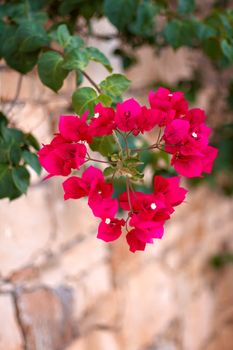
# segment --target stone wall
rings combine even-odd
[[[6,200],[0,200],[0,350],[231,350],[233,346],[233,269],[229,264],[220,270],[214,270],[209,263],[209,258],[220,250],[233,248],[232,200],[203,185],[190,191],[187,201],[176,212],[167,226],[165,237],[143,253],[133,254],[129,252],[123,238],[109,245],[95,238],[98,222],[91,214],[84,200],[64,202],[59,180],[55,179],[44,182],[33,174],[32,185],[27,195],[10,203]],[[70,76],[60,94],[53,94],[39,82],[35,71],[23,78],[19,97],[11,112],[11,124],[34,132],[42,143],[46,143],[51,137],[60,114],[66,110],[74,82],[74,77]],[[188,77],[196,64],[188,50],[180,50],[175,54],[168,50],[155,60],[148,48],[139,53],[143,64],[127,73],[135,81],[132,92],[144,100],[141,90],[150,80],[153,72],[153,79],[163,76],[172,81],[181,77]],[[0,93],[4,109],[8,108],[14,98],[19,74],[2,68]],[[211,87],[206,87],[198,99],[201,105],[206,108],[214,91]],[[96,64],[90,67],[90,73],[98,82],[105,73]],[[112,48],[109,44],[102,47],[108,53]],[[115,66],[119,71],[119,63],[115,61]]]

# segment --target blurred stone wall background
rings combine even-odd
[[[133,254],[129,252],[123,238],[109,245],[95,238],[98,221],[93,217],[84,200],[64,202],[59,179],[54,179],[43,182],[34,175],[32,185],[27,195],[10,203],[6,200],[0,200],[0,350],[233,350],[233,267],[228,265],[216,271],[208,262],[211,256],[225,248],[233,249],[232,199],[210,189],[204,184],[190,191],[187,201],[176,212],[167,227],[163,240],[157,242],[144,253]],[[139,51],[140,63],[128,72],[128,77],[134,81],[130,93],[145,103],[148,84],[159,78],[174,83],[179,79],[189,77],[194,69],[201,67],[205,75],[206,83],[198,97],[197,105],[207,110],[214,124],[214,116],[220,118],[223,90],[219,91],[217,78],[202,56],[183,48],[175,52],[167,48],[157,58],[148,47]],[[11,124],[29,131],[33,131],[41,143],[48,143],[55,129],[59,115],[66,111],[75,85],[74,77],[70,76],[59,94],[55,94],[41,84],[35,71],[23,78],[19,97],[11,110]],[[1,61],[0,80],[0,92],[2,108],[9,108],[15,96],[19,75],[5,68]],[[88,72],[97,82],[104,77],[105,73],[102,67],[92,64]],[[109,56],[116,43],[96,43]],[[96,29],[109,31],[108,24],[102,22]],[[116,71],[120,70],[118,61],[113,59]]]

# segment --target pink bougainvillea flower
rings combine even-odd
[[[73,176],[63,182],[64,195],[64,199],[71,199],[69,198],[77,199],[86,196],[88,196],[91,188],[91,185],[93,185],[93,179],[95,179],[95,181],[104,181],[104,177],[102,172],[100,169],[93,167],[95,166],[90,166],[83,172],[82,177]]]
[[[82,144],[77,143],[79,144],[62,143],[63,138],[56,136],[52,142],[48,145],[44,145],[38,153],[40,164],[49,172],[51,176],[58,175],[66,176],[70,174],[71,169],[79,169],[81,165],[85,162],[86,151],[86,147]]]
[[[78,199],[87,196],[89,192],[89,187],[87,183],[81,178],[76,176],[72,176],[65,181],[63,183],[64,194],[64,198],[65,200],[70,199]]]
[[[135,130],[133,131],[133,135],[136,136],[141,132],[142,134],[143,132],[152,130],[155,126],[159,124],[162,117],[162,113],[160,110],[152,109],[148,109],[148,108],[144,106],[142,107],[141,108],[141,113],[138,115],[135,126]]]
[[[89,133],[89,127],[87,123],[86,122],[86,118],[87,114],[85,113],[81,118],[73,115],[71,116],[61,116],[59,120],[59,130],[61,135],[67,140],[71,142],[86,141],[91,144],[92,140],[92,139]]]
[[[121,219],[111,218],[104,218],[99,225],[98,231],[97,238],[101,239],[106,242],[110,242],[115,240],[119,238],[121,236],[122,232],[122,226],[126,225],[125,224],[125,220]]]
[[[201,170],[205,173],[210,174],[212,171],[214,161],[216,158],[218,154],[218,149],[214,147],[210,146],[207,146],[203,151],[204,156],[202,159],[203,169]]]
[[[112,132],[115,127],[115,112],[113,108],[105,107],[103,107],[101,103],[98,103],[95,107],[94,112],[95,112],[94,116],[91,120],[90,126],[89,127],[89,131],[90,135],[94,137],[97,136],[102,136],[110,134],[112,134]]]
[[[88,202],[89,207],[91,208],[93,213],[95,216],[100,218],[113,217],[115,216],[118,210],[118,202],[116,199],[112,198],[105,198],[101,200],[97,200],[92,198],[93,197],[89,197]]]
[[[193,108],[188,111],[185,116],[182,116],[189,121],[192,127],[194,127],[198,126],[203,123],[206,119],[206,117],[205,112],[201,109],[197,108]]]
[[[178,174],[179,174],[188,178],[196,177],[200,177],[203,171],[203,157],[197,156],[199,155],[184,155],[177,153],[179,154],[174,154],[172,158],[171,163],[174,167]]]
[[[169,90],[165,88],[160,87],[157,91],[157,92],[150,91],[148,98],[149,98],[149,101],[151,108],[161,110],[167,113],[171,111],[171,110],[174,111],[174,117],[176,116],[185,115],[188,110],[188,102],[185,100],[184,95],[182,92],[175,92],[173,93]],[[170,121],[171,121],[169,117],[168,120],[164,120],[164,125],[168,124],[166,123]]]
[[[129,231],[126,236],[126,239],[129,246],[130,251],[134,253],[134,252],[139,251],[144,251],[145,249],[146,243],[137,238],[140,236],[140,230],[134,229],[133,229]],[[143,235],[143,232],[142,233]]]
[[[113,189],[113,185],[109,183],[106,183],[104,179],[103,180],[99,179],[94,179],[92,181],[89,193],[88,203],[94,215],[101,218],[108,217],[114,217],[118,210],[118,202],[117,200],[112,198]]]
[[[135,99],[131,98],[121,103],[117,103],[115,119],[116,125],[116,127],[120,130],[127,132],[127,131],[131,131],[135,128],[137,128],[137,120],[139,116],[141,113],[141,107],[140,105]]]
[[[178,205],[182,203],[184,200],[188,191],[184,188],[179,186],[180,181],[180,177],[176,176],[175,177],[165,178],[161,176],[155,176],[154,179],[154,192],[157,193],[161,193],[164,195],[166,204],[171,206],[173,207]]]
[[[176,151],[177,147],[176,146],[180,144],[188,134],[190,126],[189,122],[185,120],[178,119],[174,119],[171,123],[167,125],[165,129],[163,138],[165,141],[165,148],[167,152],[169,152],[168,151],[172,153]]]

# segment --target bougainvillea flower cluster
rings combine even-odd
[[[39,152],[39,159],[41,164],[48,173],[48,177],[60,175],[65,177],[72,175],[63,182],[64,200],[86,198],[94,216],[100,219],[97,237],[107,242],[114,241],[126,232],[126,240],[132,252],[145,249],[146,244],[152,244],[154,240],[162,238],[166,221],[170,219],[175,207],[184,201],[187,190],[180,186],[181,175],[188,178],[201,177],[203,173],[211,173],[214,159],[217,155],[217,149],[209,145],[210,128],[205,125],[206,116],[203,110],[197,108],[189,109],[188,103],[181,92],[172,92],[164,88],[159,88],[156,92],[150,91],[149,96],[150,107],[140,105],[134,98],[117,103],[116,108],[106,107],[99,103],[95,106],[93,114],[88,111],[81,116],[60,116],[58,131],[49,145],[44,145]],[[147,151],[164,152],[170,155],[170,164],[175,170],[178,176],[166,177],[155,175],[153,179],[153,189],[151,193],[145,193],[136,189],[137,183],[141,184],[143,176],[137,169],[141,161],[140,153]],[[108,136],[113,135],[112,141],[117,149],[113,154],[109,153],[104,160],[100,158],[94,159],[90,154],[94,141]],[[145,149],[131,149],[128,142],[129,137],[139,137],[149,131],[150,136],[154,134],[156,141]],[[120,177],[125,180],[125,190],[117,198],[114,194],[114,180]],[[89,166],[89,162],[94,162],[107,167],[104,171],[94,164]],[[81,176],[71,173],[83,169]],[[117,217],[120,209],[123,214],[121,219]],[[124,141],[122,146],[120,139]],[[155,173],[157,169],[153,169]]]

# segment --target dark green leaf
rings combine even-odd
[[[45,30],[42,26],[35,22],[28,20],[23,21],[25,22],[20,23],[20,24],[16,32],[16,34],[15,39],[18,45],[18,50],[22,52],[32,52],[36,51],[40,48],[49,44],[49,38]]]
[[[105,16],[109,19],[112,24],[116,26],[119,30],[124,30],[132,21],[135,15],[137,10],[138,0],[104,0],[104,12]]]
[[[26,134],[25,137],[25,141],[28,145],[33,147],[34,149],[38,151],[40,148],[40,146],[36,138],[30,133],[28,134]]]
[[[60,45],[64,48],[66,48],[69,44],[71,40],[72,37],[69,32],[68,28],[65,24],[61,24],[57,29],[57,39]]]
[[[24,142],[24,135],[22,131],[18,129],[14,128],[8,128],[6,127],[2,129],[2,135],[5,141],[9,143],[10,144],[20,144]]]
[[[89,58],[88,54],[85,49],[74,49],[66,54],[64,58],[63,68],[69,70],[79,70],[77,69],[83,70],[85,69],[89,62]]]
[[[93,89],[89,87],[82,87],[84,88],[80,88],[73,93],[72,98],[72,102],[75,112],[79,115],[88,110],[91,113],[89,114],[93,114],[94,107],[96,103],[97,95],[96,91]]]
[[[84,78],[82,72],[78,70],[75,72],[76,76],[76,87],[79,87],[82,83]]]
[[[12,147],[10,149],[10,160],[13,165],[18,165],[21,159],[22,151],[20,147],[16,145],[12,145]]]
[[[118,74],[113,74],[109,76],[104,80],[100,83],[100,87],[103,92],[110,95],[121,96],[128,88],[130,84],[130,80],[127,79],[124,75]]]
[[[141,4],[138,6],[136,20],[130,25],[130,29],[134,34],[147,37],[151,37],[155,36],[154,29],[155,31],[155,15],[158,10],[156,5],[149,1],[145,0],[143,0]]]
[[[110,96],[103,94],[101,94],[97,97],[96,102],[96,103],[100,102],[106,107],[107,107],[111,106],[112,102],[112,98]]]
[[[68,74],[68,71],[63,68],[64,59],[63,58],[59,53],[50,51],[42,54],[39,59],[38,64],[38,68],[39,76],[42,82],[51,89],[56,92],[62,87],[64,79],[65,79]]]
[[[90,144],[90,148],[94,151],[96,151],[106,157],[111,155],[114,151],[114,146],[115,142],[113,136],[111,135],[108,135],[100,137],[95,137],[93,142],[94,143]]]
[[[22,155],[25,162],[33,168],[38,175],[40,175],[41,171],[41,166],[38,160],[38,158],[36,154],[25,150]]]
[[[0,164],[0,198],[5,198],[14,199],[18,197],[22,194],[20,190],[15,186],[12,176],[12,171],[7,164]]]
[[[178,3],[178,12],[181,14],[187,14],[193,12],[195,9],[195,0],[179,0]]]
[[[104,172],[104,176],[107,177],[112,176],[116,170],[116,169],[110,166],[106,168],[105,167],[103,174]]]
[[[221,41],[221,48],[224,54],[227,58],[229,61],[229,62],[233,63],[233,39],[232,41],[228,41],[225,39]]]
[[[2,125],[3,126],[6,126],[8,123],[8,121],[4,113],[0,111],[0,129]]]
[[[29,72],[33,69],[37,62],[38,56],[38,52],[25,53],[17,51],[13,53],[13,54],[5,56],[5,59],[8,65],[12,68],[23,74],[25,74]]]
[[[5,163],[9,163],[10,161],[10,149],[11,145],[7,142],[1,139],[0,140],[0,164]]]
[[[176,49],[180,47],[181,46],[191,46],[196,43],[197,39],[196,27],[197,25],[196,21],[192,19],[188,20],[181,20],[175,19],[169,22],[168,22],[164,29],[164,34],[167,41],[172,47]]]
[[[109,72],[112,72],[112,69],[111,64],[107,57],[98,49],[94,47],[88,47],[86,50],[87,53],[90,60],[92,60],[102,64],[103,65],[104,65]]]
[[[12,177],[15,185],[18,189],[20,191],[25,194],[29,185],[30,174],[24,166],[20,166],[12,169]]]

